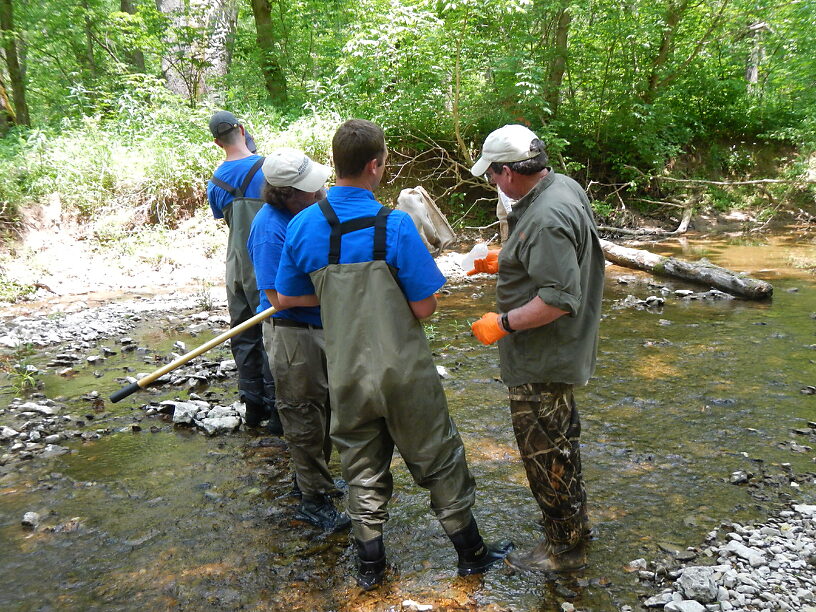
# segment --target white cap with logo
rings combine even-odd
[[[304,153],[296,149],[286,148],[281,148],[267,156],[262,166],[262,171],[266,180],[270,185],[282,187],[289,186],[305,192],[315,192],[322,188],[331,173],[331,168],[313,161]]]
[[[481,176],[486,172],[490,164],[495,162],[506,163],[521,161],[533,158],[539,155],[540,151],[530,149],[530,145],[533,140],[538,138],[535,133],[523,125],[515,124],[508,124],[490,133],[484,141],[481,156],[470,170],[474,176]]]

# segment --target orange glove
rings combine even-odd
[[[478,320],[472,324],[472,332],[480,342],[487,346],[510,334],[502,326],[500,320],[500,315],[494,312],[490,312],[485,314]]]
[[[482,259],[476,259],[474,262],[474,269],[467,272],[468,277],[477,273],[497,274],[498,270],[498,256],[500,251],[489,251],[486,257]]]

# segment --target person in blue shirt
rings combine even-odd
[[[259,313],[274,305],[278,312],[263,322],[264,341],[276,385],[276,406],[282,422],[294,469],[297,487],[303,496],[295,517],[331,533],[350,527],[349,516],[336,510],[331,498],[338,493],[328,467],[332,447],[329,435],[330,406],[323,332],[319,306],[312,306],[283,309],[277,299],[275,280],[289,221],[299,212],[325,196],[324,185],[331,172],[331,168],[314,162],[301,151],[286,148],[274,151],[263,161],[262,170],[265,181],[260,195],[266,203],[256,215],[251,227],[247,245],[254,267],[260,298]]]
[[[259,197],[264,178],[260,169],[264,159],[249,150],[254,143],[236,117],[228,111],[219,111],[212,116],[209,125],[215,143],[224,150],[226,159],[215,171],[207,186],[207,193],[213,216],[217,219],[223,218],[229,227],[226,263],[226,286],[230,323],[234,327],[254,316],[259,300],[253,268],[245,245],[253,218],[263,204]],[[268,417],[268,431],[279,436],[283,431],[274,405],[275,395],[274,381],[264,351],[261,326],[256,325],[231,338],[231,350],[237,366],[239,378],[239,397],[246,407],[245,418],[247,425],[255,427]]]
[[[408,214],[382,207],[372,195],[384,172],[387,152],[382,128],[369,121],[354,119],[339,126],[332,143],[337,185],[328,191],[327,198],[297,214],[289,225],[276,280],[277,297],[282,307],[320,305],[325,334],[327,363],[332,402],[331,437],[339,452],[343,476],[349,484],[348,512],[358,557],[357,583],[366,590],[376,587],[384,578],[386,560],[382,534],[393,486],[390,464],[396,446],[416,483],[430,491],[431,507],[458,552],[459,575],[481,573],[506,555],[512,545],[487,546],[483,541],[471,510],[475,499],[475,482],[467,466],[462,440],[448,413],[447,403],[420,320],[428,317],[437,309],[435,294],[446,282],[425,246]]]

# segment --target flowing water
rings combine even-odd
[[[652,250],[694,259],[704,256],[721,265],[772,281],[775,291],[772,301],[682,301],[669,294],[660,311],[619,306],[628,294],[643,299],[665,285],[672,289],[696,287],[615,267],[608,268],[597,373],[576,395],[583,422],[582,450],[591,519],[599,535],[590,545],[588,569],[564,578],[515,573],[504,567],[476,577],[455,577],[455,553],[428,508],[428,495],[413,484],[399,457],[394,459],[395,491],[385,537],[390,561],[386,585],[371,593],[361,593],[350,578],[354,558],[346,535],[324,536],[290,519],[298,501],[288,495],[292,483],[282,441],[249,432],[211,439],[154,418],[144,418],[137,433],[130,426],[145,400],[185,394],[168,388],[154,398],[143,392],[99,414],[95,425],[117,431],[96,441],[70,443],[72,454],[24,463],[0,480],[0,610],[258,609],[263,610],[389,610],[409,599],[445,610],[558,610],[565,600],[584,610],[615,610],[654,590],[623,567],[634,558],[665,559],[671,551],[702,545],[706,533],[726,520],[760,521],[786,500],[813,502],[813,451],[796,452],[796,445],[814,445],[816,435],[807,435],[808,421],[816,420],[816,397],[800,391],[816,383],[816,284],[813,272],[816,250],[812,237],[791,232],[770,238],[736,242],[686,239],[651,246]],[[492,282],[486,279],[451,289],[427,329],[437,361],[450,372],[444,382],[452,414],[462,434],[478,487],[475,514],[487,539],[511,539],[524,550],[539,539],[538,514],[518,458],[495,347],[481,347],[470,334],[469,323],[494,305]],[[128,353],[109,359],[102,379],[84,371],[69,382],[47,378],[45,392],[87,412],[80,395],[95,389],[105,396],[120,387],[114,380],[125,368],[149,372],[144,356]],[[169,351],[173,340],[147,325],[136,338],[159,354]],[[23,530],[19,520],[30,509],[44,516],[40,530]],[[730,485],[729,476],[739,469],[755,475],[749,485]],[[187,338],[188,347],[204,340]]]

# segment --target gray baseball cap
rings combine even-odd
[[[217,111],[212,117],[209,122],[209,128],[214,138],[218,138],[227,132],[243,124],[229,111]]]

